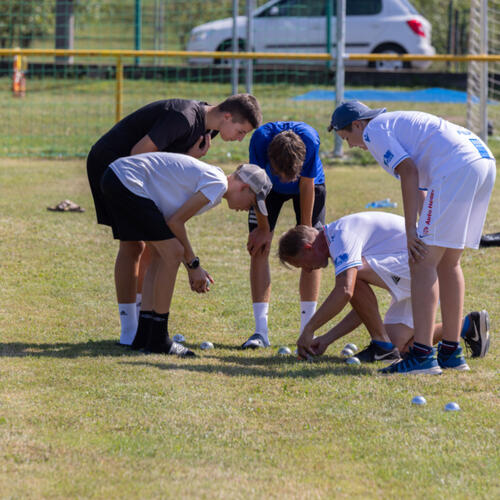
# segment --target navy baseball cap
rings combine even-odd
[[[333,130],[337,131],[342,129],[356,120],[369,119],[373,118],[386,111],[386,108],[371,109],[360,101],[356,100],[350,100],[344,102],[336,108],[332,115],[330,124],[328,127],[328,132]]]

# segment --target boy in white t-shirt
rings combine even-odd
[[[369,150],[382,167],[401,181],[408,253],[410,264],[413,313],[415,326],[415,342],[407,358],[382,370],[383,373],[441,373],[441,368],[468,369],[459,344],[465,285],[460,260],[464,247],[478,248],[496,173],[495,161],[491,152],[483,142],[469,130],[427,113],[408,111],[387,112],[383,109],[371,109],[359,101],[353,100],[341,104],[333,113],[329,130],[333,130],[352,147]],[[443,340],[438,347],[437,360],[432,345],[433,326],[439,298],[443,321]]]
[[[279,256],[281,261],[308,271],[327,266],[330,257],[335,265],[336,284],[330,295],[305,327],[297,343],[299,356],[306,359],[308,355],[321,355],[331,343],[352,331],[364,322],[373,341],[356,356],[363,362],[399,360],[399,351],[406,352],[413,339],[413,323],[410,288],[410,275],[406,245],[405,224],[404,218],[393,214],[381,212],[365,212],[346,216],[328,225],[321,231],[305,226],[298,226],[289,230],[279,240]],[[489,319],[486,311],[467,314],[462,331],[464,341],[471,351],[473,357],[484,357],[489,346]],[[393,298],[382,324],[376,297],[369,285],[374,285],[388,290]],[[322,336],[314,337],[316,330],[339,313],[349,302],[354,308],[343,320]],[[437,324],[433,331],[433,344],[441,339],[443,325]],[[480,338],[475,339],[476,328]]]
[[[267,216],[265,199],[272,187],[271,181],[260,167],[250,164],[240,165],[235,172],[227,177],[221,169],[187,155],[172,153],[155,152],[121,158],[110,164],[101,178],[101,192],[111,219],[114,238],[123,241],[145,241],[151,253],[152,261],[147,271],[143,288],[142,311],[140,322],[132,346],[133,350],[144,348],[149,352],[173,354],[183,357],[195,355],[192,351],[172,341],[168,334],[168,318],[177,272],[181,263],[185,263],[192,291],[206,293],[214,279],[201,266],[188,238],[185,223],[192,217],[208,210],[225,198],[229,208],[236,210],[248,210],[253,206]]]

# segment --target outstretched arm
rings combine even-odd
[[[323,335],[314,338],[310,345],[315,355],[321,355],[325,352],[329,345],[355,330],[362,322],[357,312],[353,309],[336,325]]]
[[[190,198],[166,221],[169,228],[184,247],[184,263],[190,263],[196,256],[189,241],[185,227],[185,223],[199,211],[202,207],[206,205],[209,201],[202,192],[198,192]],[[203,268],[199,267],[195,269],[188,268],[188,272],[191,289],[200,293],[208,290],[207,277],[212,283],[213,281],[209,274]]]
[[[357,272],[357,268],[353,267],[343,272],[336,277],[336,283],[334,288],[330,294],[313,316],[304,329],[297,342],[299,357],[305,359],[310,355],[316,354],[310,346],[314,336],[314,332],[330,320],[340,313],[353,296],[356,280]]]
[[[301,177],[299,181],[300,203],[301,224],[306,225],[312,227],[312,219],[314,203],[315,199],[314,182],[314,178],[305,177]]]

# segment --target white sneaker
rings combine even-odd
[[[255,333],[254,333],[248,340],[241,345],[242,349],[253,349],[269,347],[270,343],[267,338],[265,338],[261,334]]]
[[[190,350],[186,347],[179,343],[174,341],[168,353],[170,355],[175,355],[181,357],[192,357],[196,356],[194,352]]]

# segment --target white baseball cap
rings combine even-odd
[[[267,209],[265,201],[267,196],[272,188],[272,183],[264,169],[257,165],[253,164],[242,164],[237,169],[235,173],[239,177],[241,181],[249,185],[250,189],[255,193],[258,210],[264,215],[268,215]]]

